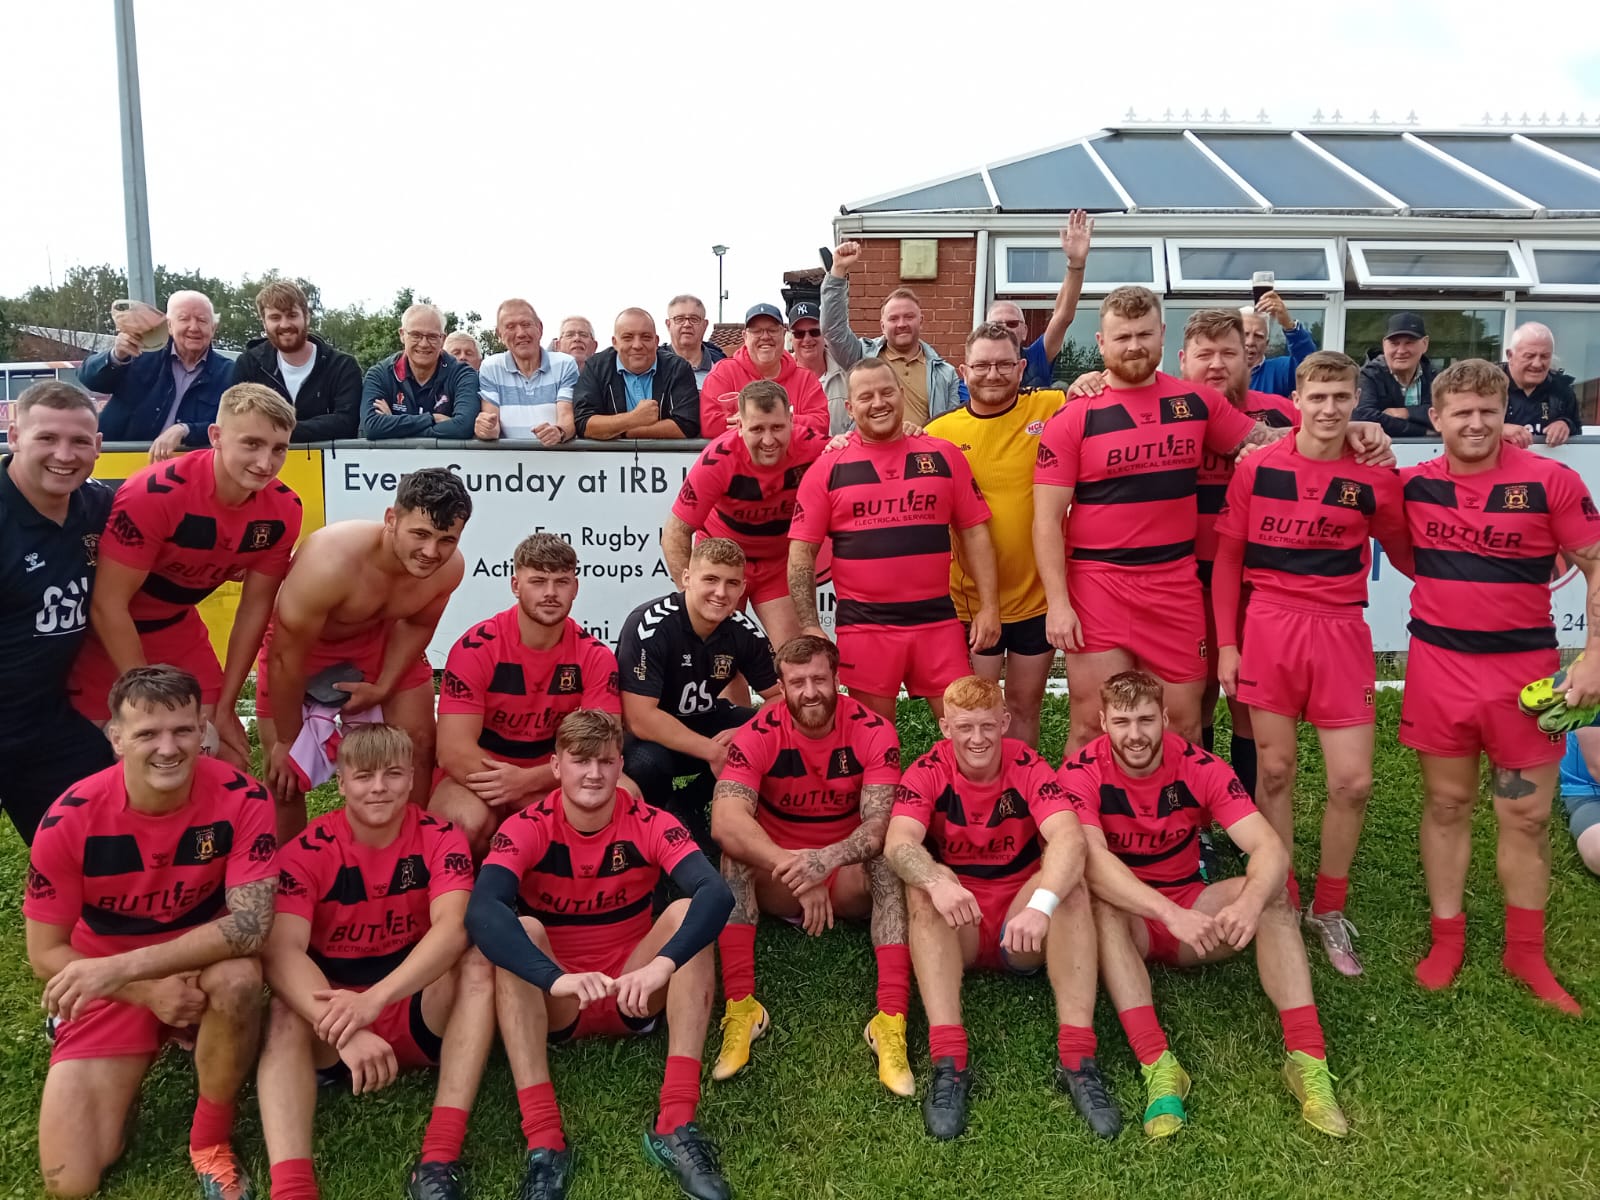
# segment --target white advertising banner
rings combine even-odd
[[[673,588],[660,553],[659,531],[695,454],[688,450],[552,451],[392,449],[377,446],[323,453],[326,521],[380,518],[402,475],[424,467],[445,466],[461,475],[473,499],[474,513],[462,540],[467,575],[450,603],[428,655],[441,668],[451,644],[470,624],[510,605],[511,553],[520,539],[540,529],[558,533],[572,543],[579,557],[580,591],[573,615],[596,637],[613,646],[629,610]],[[1375,547],[1367,617],[1378,650],[1405,650],[1410,584]],[[1582,574],[1568,567],[1552,585],[1554,618],[1562,646],[1581,647],[1587,632]],[[1600,493],[1600,443],[1568,445],[1549,453],[1579,470],[1593,492]],[[1401,466],[1411,465],[1437,453],[1436,446],[1405,444],[1394,447]],[[826,587],[818,603],[824,625],[832,629],[833,597]]]

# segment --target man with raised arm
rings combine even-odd
[[[1226,764],[1168,729],[1161,680],[1142,670],[1113,675],[1100,686],[1103,734],[1064,761],[1058,777],[1081,821],[1088,844],[1087,882],[1094,898],[1100,976],[1139,1063],[1146,1088],[1145,1133],[1154,1139],[1176,1133],[1188,1119],[1183,1106],[1191,1081],[1172,1052],[1154,1009],[1147,960],[1185,968],[1230,957],[1255,942],[1257,970],[1264,990],[1279,1014],[1287,1056],[1282,1073],[1308,1124],[1329,1136],[1344,1137],[1349,1126],[1334,1096],[1304,945],[1283,886],[1289,870],[1288,851]],[[1246,875],[1209,884],[1201,877],[1198,833],[1216,821],[1248,857]]]
[[[1219,678],[1229,696],[1248,706],[1260,766],[1255,801],[1290,852],[1289,899],[1297,913],[1302,904],[1292,865],[1298,725],[1302,717],[1316,729],[1325,765],[1327,803],[1322,823],[1320,862],[1306,924],[1317,931],[1332,965],[1344,976],[1363,973],[1344,911],[1350,872],[1371,791],[1376,712],[1372,638],[1364,617],[1374,536],[1398,571],[1411,572],[1411,547],[1395,470],[1361,465],[1347,446],[1346,433],[1357,399],[1358,365],[1339,352],[1319,351],[1306,358],[1298,369],[1294,403],[1302,421],[1295,433],[1239,462],[1215,529],[1218,545],[1212,595],[1216,612]],[[1242,596],[1250,588],[1247,615]]]
[[[1433,380],[1429,418],[1444,442],[1441,455],[1401,471],[1406,515],[1415,549],[1407,678],[1398,739],[1418,753],[1425,795],[1421,824],[1421,852],[1431,911],[1432,946],[1415,971],[1421,986],[1436,991],[1452,984],[1465,956],[1464,892],[1471,851],[1472,814],[1479,795],[1481,755],[1489,757],[1497,832],[1497,868],[1506,906],[1503,966],[1541,1001],[1576,1016],[1581,1006],[1556,980],[1545,955],[1545,911],[1550,885],[1549,825],[1567,726],[1519,712],[1518,693],[1529,681],[1551,676],[1560,663],[1549,586],[1559,554],[1579,568],[1587,581],[1587,636],[1584,656],[1565,671],[1561,687],[1534,687],[1536,712],[1562,700],[1570,710],[1600,704],[1600,515],[1579,473],[1555,460],[1514,445],[1503,435],[1508,400],[1508,376],[1482,359],[1452,363]]]
[[[474,879],[466,842],[455,828],[411,805],[412,746],[408,734],[394,726],[362,723],[345,733],[338,750],[338,787],[344,806],[316,819],[280,852],[277,916],[262,957],[273,996],[258,1076],[258,1094],[275,1200],[318,1200],[311,1150],[317,1085],[346,1082],[357,1096],[386,1088],[402,1070],[432,1067],[439,1071],[434,1104],[418,1160],[409,1168],[407,1200],[465,1200],[464,1174],[460,1159],[468,1118],[494,1037],[493,968],[468,942],[464,918]]]
[[[698,1200],[728,1200],[715,1145],[694,1120],[700,1097],[701,1060],[712,1006],[715,970],[710,949],[733,904],[727,887],[678,820],[617,788],[622,769],[622,727],[611,714],[581,709],[561,722],[555,756],[556,790],[509,819],[495,835],[467,912],[471,939],[495,965],[499,1030],[514,1081],[528,1152],[521,1196],[563,1200],[571,1183],[572,1161],[550,1077],[547,1046],[587,1036],[628,1036],[650,1032],[664,1012],[668,1026],[666,1067],[656,1115],[642,1131],[645,1156],[672,1174],[682,1191]],[[651,900],[664,873],[687,895],[651,918]]]
[[[722,873],[736,899],[733,914],[718,941],[726,1002],[721,1050],[712,1078],[726,1080],[748,1064],[751,1044],[770,1023],[766,1008],[755,999],[754,941],[760,913],[799,922],[808,934],[818,937],[838,919],[869,920],[877,968],[877,1011],[864,1033],[878,1060],[879,1079],[894,1093],[910,1096],[915,1092],[904,1041],[910,979],[904,899],[899,882],[882,858],[883,841],[899,775],[900,754],[896,726],[838,691],[836,648],[826,638],[805,634],[779,646],[776,657],[784,702],[767,704],[733,738],[713,799],[712,834],[722,850]]]
[[[210,435],[213,447],[141,468],[119,488],[100,548],[100,562],[91,614],[92,631],[75,664],[70,684],[78,710],[97,723],[108,720],[107,691],[121,672],[150,663],[168,663],[200,679],[205,718],[216,726],[221,754],[236,767],[247,767],[251,749],[235,710],[237,698],[255,660],[303,519],[300,497],[278,480],[296,418],[292,404],[266,385],[245,382],[224,391]],[[219,664],[198,604],[229,580],[243,580],[223,665]]]
[[[482,861],[495,828],[510,814],[551,789],[555,781],[551,758],[560,721],[577,708],[599,709],[621,716],[618,665],[612,650],[583,630],[570,614],[578,591],[578,559],[571,545],[557,535],[541,531],[524,539],[513,552],[511,587],[515,605],[468,628],[450,650],[440,688],[437,741],[438,770],[429,804],[430,812],[455,824],[465,837],[475,860]]]
[[[1098,1069],[1093,1018],[1096,993],[1096,937],[1083,877],[1085,844],[1075,814],[1048,764],[1024,743],[1005,737],[1010,718],[997,684],[971,675],[948,686],[938,727],[945,736],[906,770],[897,793],[883,855],[906,885],[911,953],[928,1022],[932,1079],[922,1107],[926,1129],[934,1138],[951,1139],[965,1131],[971,1078],[967,1035],[960,1016],[964,972],[974,968],[1030,975],[1047,970],[1058,1018],[1056,1081],[1097,1136],[1112,1139],[1121,1129],[1121,1117]]]
[[[406,729],[414,746],[413,802],[425,805],[431,781],[435,739],[433,678],[424,653],[450,596],[464,575],[464,562],[457,545],[473,504],[460,476],[444,468],[426,468],[404,476],[381,522],[346,520],[313,532],[297,554],[280,592],[258,666],[256,708],[268,782],[278,806],[278,835],[285,842],[306,826],[304,797],[289,754],[303,726],[303,705],[309,683],[331,669],[349,681],[332,684],[349,695],[342,708],[353,715],[381,705],[387,722]]]
[[[192,1040],[199,1095],[189,1134],[190,1159],[208,1200],[244,1200],[252,1191],[231,1143],[236,1100],[255,1058],[261,1023],[261,949],[272,928],[277,880],[272,805],[265,787],[230,766],[201,754],[203,727],[199,682],[172,666],[135,667],[112,685],[109,736],[121,761],[76,783],[49,808],[32,847],[23,906],[29,965],[44,983],[44,1009],[54,1021],[54,1043],[40,1107],[38,1145],[45,1189],[51,1196],[84,1197],[98,1190],[105,1172],[120,1158],[143,1078],[171,1036]]]
[[[825,451],[800,484],[791,525],[788,576],[791,595],[802,631],[821,633],[816,601],[816,561],[822,543],[831,536],[841,679],[852,696],[880,715],[893,721],[898,691],[927,699],[937,715],[946,685],[970,671],[968,651],[990,648],[1001,633],[995,555],[988,528],[990,511],[959,448],[944,439],[904,430],[904,399],[896,370],[881,358],[867,358],[849,368],[847,382],[851,414],[857,428],[838,448]],[[958,542],[972,573],[979,605],[964,630],[950,595],[951,541]]]
[[[796,425],[786,390],[776,382],[764,380],[746,384],[738,396],[739,427],[728,429],[709,444],[689,470],[661,532],[662,552],[671,578],[682,579],[686,573],[696,533],[733,540],[745,554],[746,593],[771,644],[779,647],[800,632],[787,582],[789,531],[799,482],[827,445],[827,438],[811,429]]]

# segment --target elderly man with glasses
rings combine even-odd
[[[412,304],[401,317],[400,338],[404,349],[370,367],[364,378],[360,435],[371,440],[404,438],[473,439],[475,421],[481,409],[478,374],[471,366],[442,351],[445,334],[443,313],[430,303]]]
[[[692,295],[684,294],[675,297],[669,302],[666,321],[669,337],[669,350],[689,364],[693,371],[697,389],[703,389],[708,375],[716,364],[724,360],[726,356],[720,348],[704,338],[709,324],[704,305],[700,299]]]

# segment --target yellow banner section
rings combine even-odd
[[[310,449],[291,449],[278,478],[297,494],[303,505],[301,540],[325,523],[322,451]],[[199,611],[207,626],[213,647],[220,661],[225,661],[227,643],[242,586],[236,582],[226,582],[199,605]],[[107,452],[99,457],[92,477],[118,485],[150,462],[147,454],[135,452]]]

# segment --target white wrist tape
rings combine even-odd
[[[1045,888],[1036,888],[1031,897],[1026,907],[1040,911],[1048,917],[1051,916],[1060,903],[1060,897]]]

